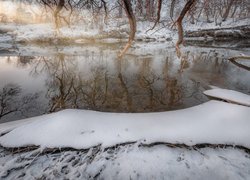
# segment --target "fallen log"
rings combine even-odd
[[[242,56],[237,56],[229,58],[229,60],[235,60],[233,61],[238,60],[240,60],[238,59],[243,60],[250,60],[250,56],[240,55]]]
[[[202,92],[211,99],[218,100],[234,104],[242,105],[245,106],[250,107],[250,96],[246,94],[239,92],[231,90],[225,89],[212,89]]]
[[[250,67],[242,64],[236,61],[240,59],[241,60],[250,60],[250,56],[235,56],[237,57],[232,57],[228,59],[230,62],[237,66],[246,70],[250,71]]]

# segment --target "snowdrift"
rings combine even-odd
[[[130,142],[141,141],[146,144],[158,142],[164,142],[168,143],[192,145],[205,143],[214,144],[226,144],[243,146],[250,149],[250,108],[243,106],[217,101],[209,101],[209,102],[187,109],[167,112],[153,113],[138,113],[134,114],[122,113],[107,113],[84,110],[66,110],[51,114],[27,119],[27,122],[23,121],[23,125],[0,137],[0,145],[6,147],[12,148],[17,147],[21,147],[33,145],[43,148],[60,148],[69,147],[77,149],[87,149],[94,146],[100,145],[103,147],[108,147],[123,143]],[[8,128],[7,124],[4,128]]]

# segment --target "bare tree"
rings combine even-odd
[[[179,16],[175,23],[177,25],[178,33],[178,41],[176,43],[176,49],[179,50],[179,46],[182,44],[184,35],[183,29],[182,22],[186,14],[191,8],[196,1],[197,0],[188,0],[186,3]]]
[[[227,6],[224,14],[223,15],[223,21],[226,21],[227,17],[228,18],[230,10],[231,10],[232,6],[235,1],[236,0],[230,0]]]
[[[126,45],[122,51],[120,52],[119,57],[122,57],[127,51],[131,46],[133,41],[135,37],[136,29],[136,22],[135,15],[134,15],[131,3],[131,0],[123,0],[123,2],[126,14],[128,18],[130,27],[130,32],[128,41]]]
[[[163,0],[158,0],[157,13],[157,17],[153,26],[153,27],[148,30],[149,32],[149,30],[153,30],[159,22],[161,17],[162,2],[162,1]]]

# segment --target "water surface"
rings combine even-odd
[[[174,110],[191,107],[200,104],[209,100],[202,92],[210,87],[210,85],[236,90],[250,95],[250,71],[240,67],[230,62],[228,58],[242,53],[246,54],[249,52],[249,48],[240,49],[218,48],[186,47],[182,49],[182,58],[177,58],[174,48],[161,44],[154,43],[150,45],[142,43],[134,46],[126,56],[122,60],[116,57],[123,44],[107,44],[99,45],[87,44],[75,47],[69,46],[49,47],[45,46],[14,47],[8,47],[2,50],[0,54],[0,97],[1,103],[0,122],[11,121],[57,111],[68,108],[87,109],[109,112],[153,112]],[[250,62],[243,61],[239,63],[250,66]]]

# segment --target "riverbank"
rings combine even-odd
[[[249,107],[217,101],[211,101],[197,106],[182,110],[158,113],[131,114],[111,113],[105,113],[82,110],[68,110],[32,118],[18,122],[6,123],[0,130],[6,134],[0,137],[0,144],[5,147],[0,147],[0,177],[5,179],[30,178],[42,178],[98,179],[157,179],[166,178],[183,179],[187,178],[202,179],[249,179],[250,151],[249,136]],[[238,92],[214,88],[204,93],[214,96],[241,104],[249,103],[250,96]]]
[[[62,27],[58,30],[55,29],[53,24],[24,24],[6,23],[8,24],[0,23],[0,32],[1,36],[0,41],[1,43],[10,42],[21,43],[25,44],[32,43],[47,43],[56,45],[61,44],[83,44],[92,42],[93,43],[126,43],[129,35],[129,28],[127,24],[122,25],[117,30],[116,26],[107,28],[102,30],[98,29],[87,29],[81,26],[77,25],[69,27]],[[250,25],[242,25],[240,26],[233,26],[219,27],[215,26],[211,28],[204,27],[200,28],[188,28],[185,32],[185,40],[188,42],[203,42],[218,41],[216,42],[225,41],[234,41],[245,40],[250,39]],[[138,29],[136,34],[135,41],[140,42],[155,42],[172,44],[174,45],[178,37],[176,30],[165,27],[161,25],[153,30],[148,31],[149,27],[153,24],[149,22],[138,22]]]

